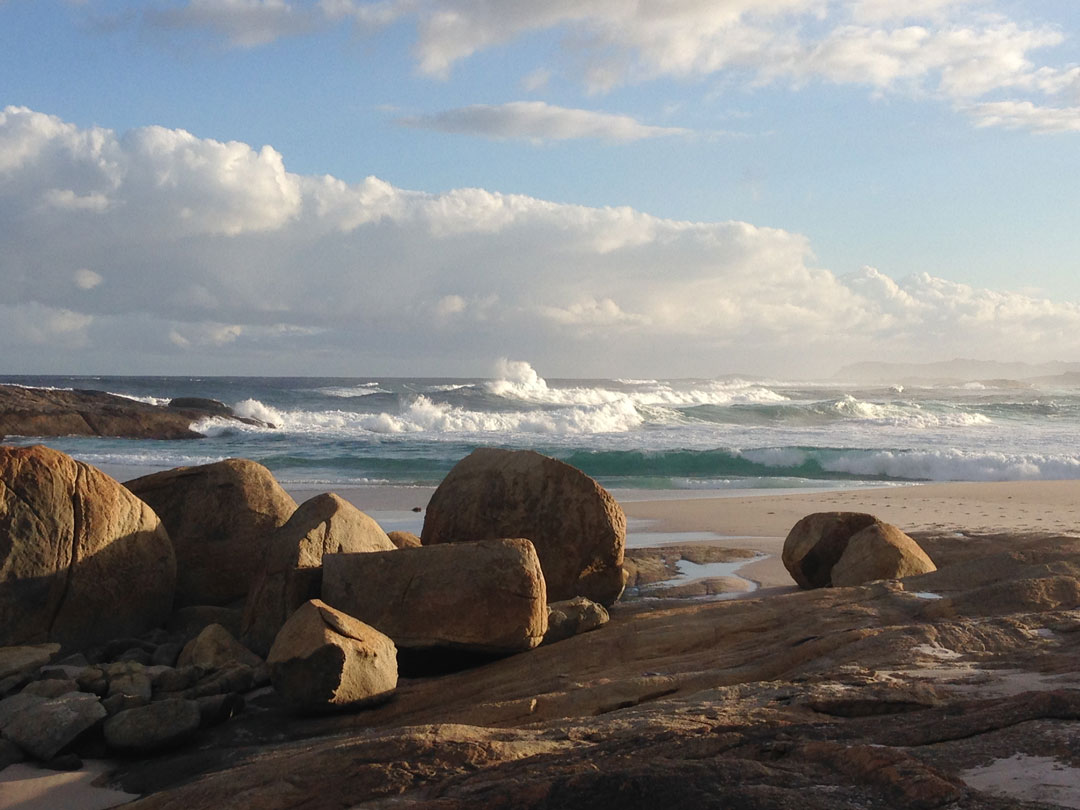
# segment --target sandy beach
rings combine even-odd
[[[680,535],[678,542],[706,542],[719,547],[757,551],[769,555],[766,559],[743,566],[738,573],[763,588],[787,589],[793,583],[779,560],[784,538],[792,526],[808,513],[828,511],[854,511],[871,513],[905,531],[1080,534],[1080,481],[1037,481],[1029,482],[976,482],[923,484],[839,490],[805,491],[796,493],[705,496],[697,492],[680,493],[665,492],[661,498],[642,491],[614,491],[630,523],[629,545],[635,545],[635,533]],[[422,487],[356,487],[337,490],[339,494],[379,520],[388,530],[403,529],[419,533],[424,515],[414,509],[425,507],[434,489]],[[287,488],[299,503],[321,491],[314,488]]]

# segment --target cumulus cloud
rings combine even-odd
[[[648,138],[691,134],[687,129],[644,125],[629,116],[579,109],[571,109],[538,102],[519,101],[496,105],[474,105],[427,115],[403,117],[397,121],[406,126],[452,133],[477,135],[499,139],[524,139],[536,142],[585,138],[598,138],[615,141],[634,141]]]
[[[282,37],[306,33],[316,26],[316,18],[310,10],[294,6],[284,0],[190,0],[178,6],[148,8],[143,18],[149,26],[169,30],[208,31],[223,38],[230,44],[237,47],[248,48],[270,43]]]
[[[0,116],[0,238],[6,247],[1,269],[0,342],[32,348],[41,370],[79,367],[148,372],[350,373],[373,364],[400,373],[476,374],[482,358],[515,354],[576,374],[693,375],[736,367],[792,373],[826,372],[851,359],[970,356],[1042,359],[1080,352],[1080,307],[1020,293],[975,288],[923,274],[899,280],[873,267],[843,277],[814,264],[811,243],[803,235],[741,222],[687,222],[660,218],[632,209],[569,205],[477,188],[435,194],[401,189],[374,177],[357,183],[290,173],[275,150],[203,139],[182,131],[149,127],[122,134],[79,127],[25,108],[7,108]],[[78,197],[103,195],[109,204],[90,212],[78,206],[24,205],[56,189],[70,189]],[[106,289],[96,268],[108,267],[107,295],[87,290]]]

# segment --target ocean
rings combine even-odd
[[[480,446],[533,449],[577,466],[612,490],[645,490],[662,494],[725,493],[761,490],[852,487],[930,481],[982,481],[1080,478],[1080,388],[1010,381],[911,386],[741,378],[544,380],[526,363],[505,363],[491,379],[246,377],[6,376],[0,382],[55,388],[92,388],[158,404],[180,396],[210,397],[231,405],[237,413],[275,424],[263,429],[209,417],[193,426],[208,437],[200,440],[158,441],[68,437],[46,439],[46,443],[114,474],[135,475],[239,455],[266,465],[286,487],[307,489],[355,486],[433,486],[469,451]]]

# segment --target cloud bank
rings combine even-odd
[[[27,108],[7,107],[0,115],[0,241],[8,247],[0,264],[0,339],[10,371],[483,374],[496,356],[528,357],[552,375],[697,375],[740,370],[792,374],[824,373],[859,358],[942,359],[957,355],[1032,360],[1060,357],[1080,351],[1080,306],[1009,292],[975,288],[923,274],[899,280],[870,267],[848,275],[817,267],[806,236],[742,222],[691,222],[663,219],[629,208],[570,205],[473,188],[434,194],[397,188],[373,176],[353,185],[332,177],[291,174],[274,148],[205,139],[183,131],[150,126],[123,133],[82,127]]]

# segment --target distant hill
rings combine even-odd
[[[994,380],[998,382],[1009,380],[1049,383],[1056,382],[1066,385],[1075,385],[1080,379],[1080,362],[1058,361],[1039,364],[960,359],[946,361],[923,363],[863,362],[845,366],[835,374],[833,378],[853,382],[894,383],[921,383],[964,382]]]

